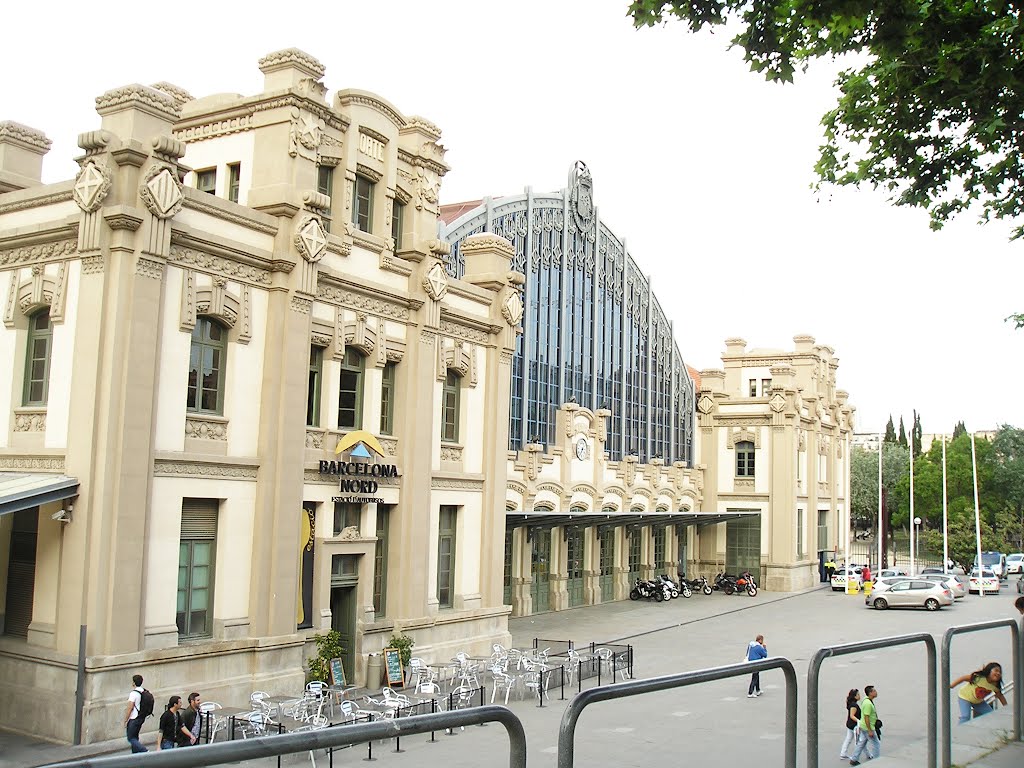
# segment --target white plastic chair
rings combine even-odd
[[[504,690],[505,694],[504,700],[504,704],[507,705],[511,691],[515,686],[515,679],[505,672],[500,667],[496,666],[491,669],[493,680],[491,703],[494,703],[495,698],[500,690]]]
[[[243,739],[253,736],[262,736],[267,734],[268,726],[274,724],[273,720],[266,713],[261,710],[256,710],[236,719],[238,727]]]
[[[228,724],[228,719],[218,715],[215,711],[222,708],[220,703],[209,701],[205,701],[200,703],[200,713],[202,717],[208,718],[209,726],[208,725],[209,743],[214,743],[217,733],[221,731],[226,731]]]
[[[362,708],[358,703],[348,700],[344,700],[339,703],[339,707],[345,720],[350,721],[354,721],[358,719],[365,718],[369,721],[378,719],[380,713],[376,711]]]

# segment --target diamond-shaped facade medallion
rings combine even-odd
[[[159,218],[168,218],[178,211],[183,201],[183,195],[180,184],[168,169],[164,167],[152,173],[143,186],[143,199],[150,211]]]
[[[709,395],[703,395],[699,400],[697,406],[702,413],[707,414],[713,410],[714,406],[714,401]]]
[[[522,319],[524,307],[518,292],[512,292],[506,299],[502,307],[502,313],[507,323],[511,326],[517,326]]]
[[[327,245],[327,238],[319,221],[314,218],[309,218],[303,226],[299,229],[297,237],[298,243],[303,256],[310,262],[316,262],[323,256]]]
[[[778,392],[773,395],[769,401],[769,405],[774,412],[780,412],[786,407],[786,398]]]
[[[423,281],[423,286],[432,300],[438,301],[446,295],[448,288],[448,279],[444,268],[440,262],[436,262],[427,272]]]
[[[111,175],[109,170],[105,167],[98,166],[95,162],[89,162],[79,172],[73,190],[74,197],[79,206],[86,212],[91,212],[97,209],[107,194],[111,185]]]

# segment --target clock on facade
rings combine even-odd
[[[588,447],[586,439],[580,436],[575,445],[575,449],[576,457],[581,460],[586,459],[588,452]]]

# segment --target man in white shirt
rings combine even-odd
[[[143,690],[143,676],[135,674],[132,679],[134,686],[129,694],[124,719],[127,740],[130,744],[132,753],[148,752],[149,750],[142,745],[139,736],[144,719],[141,715],[140,709]]]

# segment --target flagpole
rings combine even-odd
[[[878,485],[878,514],[877,537],[877,566],[879,571],[885,567],[882,561],[883,534],[883,496],[882,489],[883,485],[882,474],[882,459],[884,446],[883,435],[879,433]]]
[[[943,574],[948,571],[949,554],[948,549],[948,520],[947,487],[946,446],[945,436],[943,433],[942,438],[942,502],[943,524]]]
[[[910,449],[910,500],[909,513],[910,535],[910,575],[915,575],[915,541],[914,490],[914,472],[913,435],[914,431],[912,426],[911,434]]]
[[[976,459],[975,438],[973,433],[971,433],[972,473],[973,471],[973,486],[975,510],[976,532],[976,561],[979,572],[978,576],[979,592],[981,596],[985,596],[984,583],[984,569],[982,560],[982,556],[980,522],[980,512],[978,490]]]

